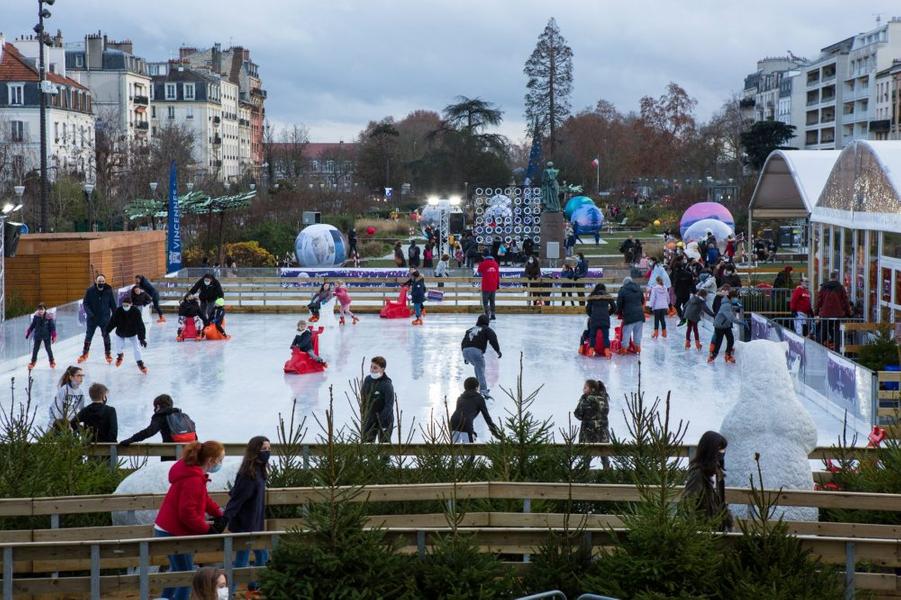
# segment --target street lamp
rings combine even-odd
[[[156,201],[156,191],[158,187],[158,182],[154,181],[149,183],[149,185],[152,195],[152,200]],[[150,215],[150,219],[151,229],[155,230],[155,217],[156,211],[154,210],[153,214]],[[155,203],[153,206],[155,209]]]
[[[39,57],[38,64],[40,84],[39,82],[39,90],[40,152],[40,176],[41,182],[40,186],[41,218],[40,229],[43,233],[49,230],[49,205],[47,171],[46,117],[46,95],[50,92],[51,84],[45,80],[45,65],[44,48],[47,38],[45,33],[44,20],[51,17],[51,13],[44,5],[53,5],[56,0],[38,0],[38,24],[33,28],[39,39]]]
[[[191,181],[190,181],[186,183],[186,187],[189,193],[193,191],[194,187],[194,183]]]
[[[88,231],[93,233],[94,229],[93,213],[92,200],[92,194],[95,188],[94,184],[86,181],[83,185],[83,192],[84,190],[87,205],[88,219]]]

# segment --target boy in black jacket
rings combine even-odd
[[[37,307],[36,311],[33,316],[31,323],[26,331],[26,339],[33,335],[33,349],[31,361],[28,366],[29,371],[33,369],[36,363],[40,345],[43,343],[48,356],[50,367],[55,368],[56,364],[53,355],[50,343],[55,342],[57,336],[55,322],[51,314],[47,312],[45,304],[41,303]]]
[[[116,367],[121,366],[124,356],[126,338],[130,340],[138,367],[142,373],[146,374],[148,370],[143,363],[139,345],[146,348],[146,329],[139,309],[133,307],[130,296],[126,296],[121,305],[115,312],[107,325],[105,330],[108,335],[116,330]]]
[[[313,336],[311,330],[307,328],[307,324],[305,320],[300,320],[297,324],[297,334],[292,342],[291,347],[307,354],[314,360],[319,363],[326,363],[323,359],[315,353],[313,346]]]
[[[115,408],[107,405],[108,389],[104,384],[94,383],[89,387],[89,396],[93,402],[80,410],[72,421],[73,427],[77,428],[79,425],[88,431],[93,442],[98,443],[115,443],[118,435],[117,414]]]
[[[469,377],[464,380],[464,393],[458,397],[456,408],[450,419],[450,427],[454,443],[474,443],[476,436],[473,425],[474,420],[478,414],[482,414],[492,434],[496,437],[501,437],[501,433],[490,417],[484,398],[478,391],[479,385],[478,379],[474,377]]]
[[[490,398],[485,372],[485,361],[484,354],[489,343],[497,354],[498,358],[502,356],[496,334],[489,326],[490,320],[488,315],[483,314],[478,317],[476,326],[467,330],[461,343],[461,348],[465,363],[473,365],[476,377],[480,383],[480,394],[486,398]]]

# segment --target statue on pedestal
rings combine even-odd
[[[543,213],[558,213],[562,211],[559,196],[559,185],[556,179],[559,173],[559,169],[555,169],[552,162],[548,162],[544,171],[543,171],[541,183],[541,201]]]

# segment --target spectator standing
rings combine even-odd
[[[847,293],[844,287],[839,281],[839,271],[832,271],[829,280],[823,283],[817,295],[816,302],[815,315],[826,321],[821,324],[822,337],[821,342],[831,349],[835,349],[839,339],[840,323],[842,319],[849,318],[852,313]]]
[[[407,251],[409,266],[414,269],[420,267],[420,247],[416,244],[416,240],[414,237],[411,241]]]
[[[491,255],[487,255],[478,265],[477,271],[481,278],[481,290],[483,310],[490,320],[496,319],[495,306],[495,300],[500,278],[499,265]]]
[[[364,379],[360,392],[362,404],[363,441],[369,443],[375,442],[384,443],[390,442],[394,419],[394,410],[396,399],[392,381],[385,372],[387,363],[384,357],[376,356],[371,359],[370,374]]]
[[[789,305],[790,310],[794,318],[794,329],[796,334],[806,336],[809,332],[809,321],[813,313],[811,302],[811,297],[807,279],[802,279],[792,293]]]

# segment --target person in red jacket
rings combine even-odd
[[[495,320],[496,316],[495,309],[495,300],[496,292],[499,286],[500,275],[498,262],[490,255],[486,255],[478,266],[477,271],[481,277],[481,288],[482,302],[485,314],[489,316],[490,320]]]
[[[811,298],[808,286],[808,280],[802,279],[798,286],[793,291],[790,299],[789,306],[790,310],[794,317],[794,329],[797,334],[806,336],[809,330],[808,323],[809,319],[813,314],[811,302]]]
[[[163,537],[214,534],[222,533],[226,525],[222,510],[210,497],[207,490],[208,473],[219,472],[225,453],[223,444],[216,441],[194,442],[187,445],[180,460],[173,465],[169,472],[170,487],[162,503],[154,525],[154,537]],[[189,554],[174,554],[169,556],[171,571],[193,571],[193,556]],[[189,600],[190,587],[164,589],[162,596],[174,600]],[[213,523],[207,522],[206,515],[213,516]]]
[[[843,285],[838,281],[839,275],[838,271],[832,271],[829,281],[823,283],[817,296],[815,314],[822,319],[826,319],[821,328],[822,333],[821,342],[831,348],[835,348],[838,337],[841,319],[850,317],[852,313],[847,293]]]

